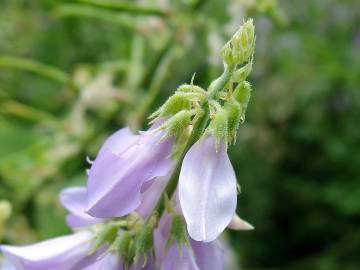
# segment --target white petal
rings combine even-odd
[[[179,198],[181,207],[186,221],[189,234],[194,240],[208,242],[215,240],[222,232],[230,222],[235,212],[237,198],[236,183],[236,177],[233,169],[224,147],[220,147],[216,152],[214,138],[210,136],[205,139],[198,141],[187,153],[183,162],[179,178]]]
[[[253,230],[254,228],[255,227],[246,221],[242,219],[236,214],[232,219],[229,225],[228,224],[228,228],[235,230]]]

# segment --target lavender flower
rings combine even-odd
[[[82,262],[86,265],[86,261],[91,260],[90,256],[88,255],[91,247],[92,234],[86,230],[72,235],[64,236],[31,245],[18,247],[5,245],[1,246],[1,249],[8,263],[10,264],[18,270],[46,270],[50,269],[55,270],[72,270],[76,264]]]
[[[170,158],[174,139],[170,138],[160,141],[164,134],[162,131],[155,131],[151,129],[134,136],[128,128],[124,128],[112,135],[105,143],[102,147],[89,172],[87,187],[88,202],[86,212],[95,217],[103,218],[112,217],[124,216],[138,208],[142,199],[142,191],[150,181],[162,176],[166,176],[172,168],[172,162]]]
[[[161,270],[175,270],[179,269],[198,270],[220,270],[224,268],[223,250],[218,241],[209,242],[209,243],[198,242],[193,240],[184,242],[171,239],[171,227],[173,220],[172,215],[165,213],[160,220],[159,224],[154,233],[154,245],[157,262]],[[169,248],[169,243],[171,244]]]
[[[69,213],[66,218],[66,223],[67,221],[68,226],[74,229],[88,226],[103,222],[103,219],[95,218],[85,213],[87,202],[87,195],[85,187],[70,187],[61,191],[60,196],[60,201],[65,208],[69,211]]]
[[[0,248],[5,257],[7,269],[26,270],[76,270],[80,269],[89,270],[101,269],[118,270],[122,270],[123,265],[120,257],[110,253],[104,256],[102,255],[105,251],[107,247],[101,246],[93,253],[93,243],[96,236],[93,231],[83,230],[67,236],[60,237],[26,246],[14,246],[2,245]],[[63,190],[60,194],[60,201],[70,212],[67,217],[67,222],[69,226],[75,229],[105,222],[104,219],[95,218],[90,216],[84,212],[86,204],[86,189],[82,187],[72,187]]]
[[[236,178],[235,174],[225,149],[225,145],[221,144],[217,150],[214,136],[209,136],[206,138],[200,139],[197,143],[193,145],[184,158],[179,178],[179,198],[181,207],[186,221],[189,234],[194,240],[208,242],[215,240],[230,222],[235,213],[237,197]]]

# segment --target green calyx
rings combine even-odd
[[[145,223],[143,227],[135,236],[134,240],[135,262],[137,262],[141,257],[144,260],[143,265],[144,266],[146,265],[147,259],[148,254],[152,251],[153,247],[153,233],[158,217],[156,213],[150,217],[150,218],[149,222]]]
[[[210,103],[210,119],[211,119],[210,123],[205,132],[205,137],[208,133],[214,136],[216,144],[216,147],[218,147],[222,141],[225,145],[227,148],[228,128],[228,117],[227,113],[222,107],[220,104],[214,101]]]
[[[94,240],[92,250],[93,252],[100,248],[102,246],[106,244],[110,244],[114,242],[117,236],[118,231],[119,227],[115,224],[110,222],[102,226],[96,234],[96,236]]]
[[[229,144],[235,143],[236,141],[237,135],[237,131],[239,127],[239,125],[241,121],[242,112],[241,105],[234,99],[233,99],[226,103],[225,102],[224,108],[226,112],[227,116],[228,124],[228,140]]]
[[[173,215],[172,216],[172,220],[170,232],[170,235],[167,242],[167,246],[170,247],[174,241],[179,245],[186,244],[190,244],[187,242],[189,242],[185,225],[184,221],[182,216],[175,214]]]
[[[250,82],[244,81],[238,85],[234,91],[233,95],[236,100],[240,103],[242,112],[241,115],[241,122],[244,122],[245,118],[245,115],[248,105],[251,95],[251,91],[252,91]]]

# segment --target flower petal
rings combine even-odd
[[[172,245],[172,246],[167,253],[167,254],[164,260],[161,265],[161,270],[184,270],[182,269],[191,270],[199,270],[202,269],[198,267],[196,263],[193,251],[188,247],[186,245],[182,245],[180,246],[176,243]]]
[[[139,207],[135,210],[143,219],[147,218],[151,213],[161,195],[167,184],[169,179],[169,175],[164,177],[157,177],[151,185],[142,195],[141,203]]]
[[[83,227],[103,222],[105,220],[101,219],[95,218],[85,213],[87,201],[86,187],[70,187],[62,190],[59,196],[60,201],[65,208],[70,212],[66,218],[67,224],[72,228],[76,228]]]
[[[205,139],[202,139],[195,143],[187,153],[183,162],[179,178],[179,198],[181,207],[186,221],[189,234],[194,240],[208,242],[215,240],[222,232],[230,222],[235,212],[237,198],[236,183],[236,177],[233,169],[224,147],[222,145],[218,151],[215,147],[215,142],[214,137],[210,136]]]
[[[147,131],[142,134],[139,140],[120,155],[116,155],[105,148],[102,153],[94,162],[91,168],[87,187],[88,193],[88,207],[86,212],[93,216],[103,218],[121,216],[125,215],[135,210],[141,204],[141,188],[144,183],[160,176],[166,176],[172,168],[172,162],[169,156],[171,152],[173,143],[173,139],[169,139],[159,142],[163,132],[157,132]]]
[[[227,227],[234,230],[253,230],[254,228],[255,227],[246,221],[242,219],[241,219],[236,213]]]
[[[83,231],[72,235],[60,237],[34,244],[20,247],[14,246],[2,245],[1,249],[7,261],[18,270],[46,270],[50,269],[55,270],[70,270],[79,261],[86,257],[91,247],[90,241],[92,237],[91,233],[87,231]]]
[[[106,255],[97,260],[96,262],[84,268],[82,268],[80,269],[87,270],[123,270],[123,264],[120,256],[110,253]]]
[[[113,153],[118,155],[125,151],[128,147],[132,145],[138,140],[140,136],[138,135],[133,134],[131,130],[130,129],[126,127],[119,130],[110,136],[105,142],[99,151],[98,156],[102,154],[105,149],[109,150]]]
[[[224,269],[224,253],[223,249],[218,241],[215,241],[207,243],[191,240],[191,245],[193,249],[195,255],[197,266],[198,264],[199,269],[214,270],[219,270]]]

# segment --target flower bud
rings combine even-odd
[[[235,71],[232,77],[232,80],[236,83],[240,83],[244,81],[248,77],[252,70],[252,61],[250,61],[245,65],[243,66],[239,69]]]
[[[254,50],[255,40],[255,32],[253,22],[251,18],[245,22],[233,36],[230,41],[226,43],[222,50],[222,56],[225,63],[229,65],[234,65],[241,64],[249,60],[252,55]]]
[[[174,95],[170,96],[166,102],[155,112],[148,118],[153,119],[155,119],[153,122],[159,117],[168,117],[174,115],[179,112],[183,110],[187,110],[191,108],[191,102],[189,98],[188,97],[187,93],[180,92],[176,92]]]
[[[234,143],[236,142],[236,138],[237,130],[239,126],[242,114],[242,112],[240,104],[234,99],[233,99],[225,103],[224,108],[227,113],[228,119],[228,139],[229,143]]]
[[[194,111],[193,111],[184,110],[177,113],[165,122],[160,128],[166,131],[162,139],[164,139],[173,136],[177,136],[181,134],[188,126],[190,124],[191,118],[191,117],[194,113]]]
[[[245,81],[238,85],[234,91],[233,95],[235,98],[240,104],[242,109],[242,115],[243,121],[245,117],[245,113],[251,96],[251,86],[249,82]]]

